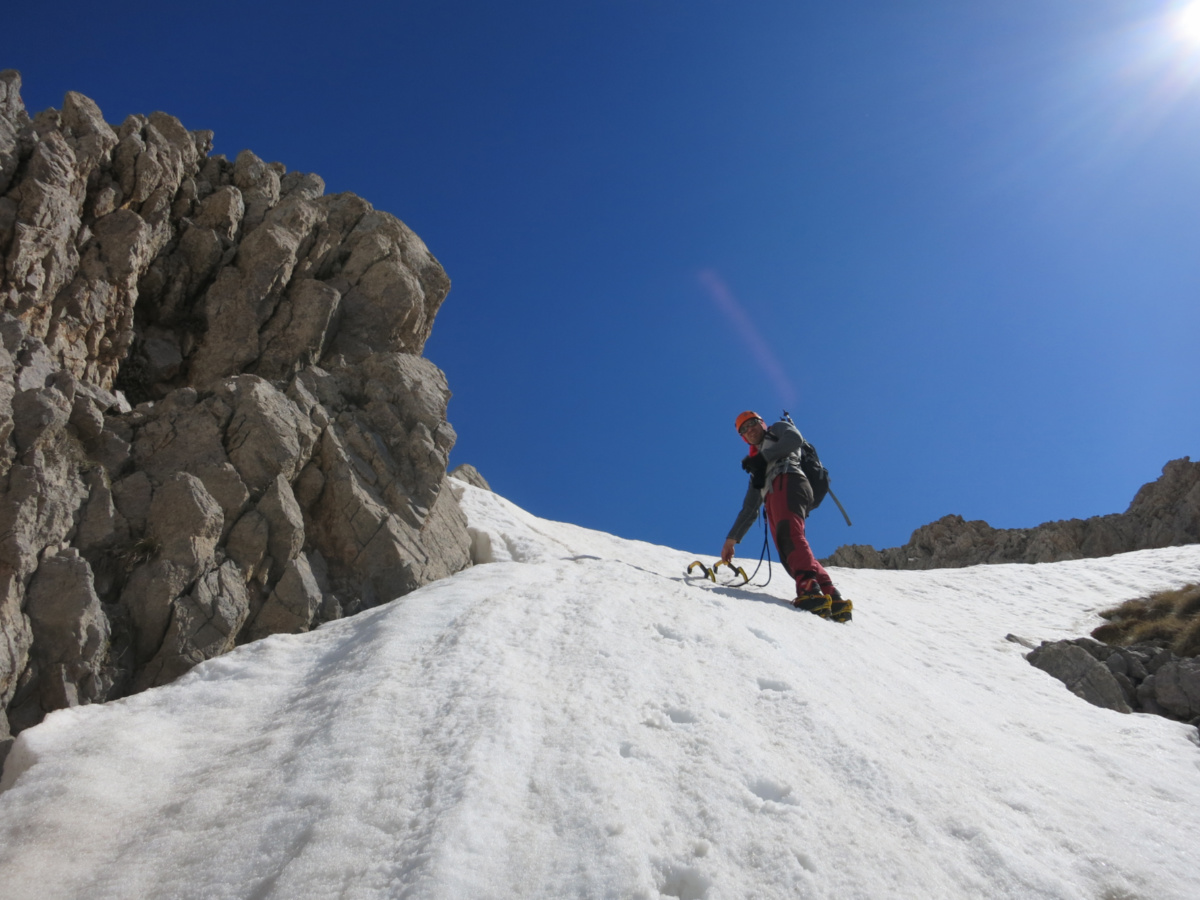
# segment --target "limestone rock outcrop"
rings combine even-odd
[[[492,490],[489,484],[482,474],[473,466],[467,462],[459,465],[449,473],[450,476],[479,488],[490,491]]]
[[[1029,662],[1061,681],[1076,695],[1097,706],[1121,712],[1135,711],[1154,714],[1200,726],[1200,657],[1178,657],[1161,641],[1151,641],[1118,647],[1109,646],[1089,638],[1043,642],[1026,657]]]
[[[466,519],[444,483],[455,432],[445,419],[449,389],[441,371],[421,355],[450,280],[421,240],[399,220],[351,194],[326,195],[319,176],[292,172],[243,150],[233,161],[212,153],[212,132],[189,130],[165,112],[132,117],[113,127],[83,94],[67,93],[61,109],[27,115],[16,71],[0,72],[0,590],[0,742],[59,707],[108,699],[165,682],[242,642],[280,632],[295,632],[388,600],[470,565]]]
[[[1027,529],[995,529],[983,521],[965,521],[961,516],[950,515],[915,530],[909,542],[901,547],[878,550],[866,545],[840,546],[823,564],[853,568],[918,569],[960,567],[986,563],[1033,563],[1108,556],[1125,552],[1200,542],[1200,465],[1185,457],[1166,463],[1160,478],[1141,487],[1125,513],[1051,522]]]

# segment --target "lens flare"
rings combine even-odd
[[[760,332],[728,286],[716,271],[707,269],[699,273],[699,282],[708,291],[716,307],[726,315],[741,338],[749,354],[749,358],[754,361],[773,384],[784,407],[794,406],[796,401],[796,391],[783,367]]]

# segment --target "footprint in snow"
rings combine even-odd
[[[756,637],[774,646],[778,646],[778,641],[769,634],[760,630],[753,628],[747,629]]]
[[[791,686],[787,683],[782,681],[758,678],[757,683],[760,691],[783,692],[788,692],[792,690]]]
[[[797,806],[798,802],[792,795],[792,789],[790,785],[765,778],[759,778],[747,783],[748,789],[763,802],[760,810],[766,812],[777,812],[782,811],[782,807]]]
[[[706,900],[713,883],[711,879],[700,872],[696,867],[684,864],[665,862],[658,862],[655,867],[658,892],[661,896],[679,898],[679,900]]]
[[[657,623],[654,627],[659,634],[664,638],[671,641],[684,642],[686,637],[676,630]]]
[[[660,710],[653,710],[642,723],[652,728],[667,729],[673,724],[684,725],[695,724],[699,718],[689,710],[679,707],[670,706]]]

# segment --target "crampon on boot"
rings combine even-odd
[[[801,589],[797,597],[792,601],[792,605],[798,609],[807,611],[826,619],[830,618],[831,612],[831,598],[823,594],[820,588],[815,581],[811,581]]]
[[[833,621],[841,623],[849,623],[852,619],[852,615],[853,605],[851,600],[843,598],[839,595],[831,598],[830,615]]]

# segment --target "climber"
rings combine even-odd
[[[797,596],[792,602],[797,608],[840,622],[851,621],[852,601],[843,598],[825,569],[815,557],[805,535],[805,519],[813,504],[813,490],[802,468],[802,435],[789,419],[782,420],[767,428],[762,418],[752,410],[736,416],[735,427],[750,449],[741,466],[750,474],[750,482],[742,508],[723,546],[721,560],[731,563],[735,547],[755,522],[760,508],[765,504],[768,521],[783,567],[796,582]]]

